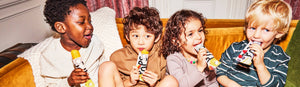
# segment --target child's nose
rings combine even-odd
[[[202,39],[202,34],[201,33],[197,33],[196,35],[196,39]]]
[[[144,38],[139,37],[141,38],[138,39],[138,44],[140,44],[140,45],[144,44]]]
[[[86,27],[87,29],[92,30],[93,30],[93,25],[91,23],[87,22]]]
[[[260,38],[261,36],[261,31],[259,30],[255,30],[253,37],[256,38]]]

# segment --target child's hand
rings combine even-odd
[[[203,71],[207,66],[206,60],[207,56],[206,57],[207,51],[205,48],[201,48],[203,49],[200,49],[197,55],[198,63],[197,61],[197,66],[199,71],[203,72]]]
[[[146,82],[151,86],[149,87],[154,87],[155,86],[157,81],[158,81],[158,75],[156,73],[146,70],[144,73],[142,78],[143,78],[145,82]]]
[[[76,68],[78,69],[74,69],[71,74],[68,78],[68,82],[70,86],[79,85],[77,84],[85,83],[89,78],[88,74],[86,71],[85,73],[83,69]]]
[[[254,50],[253,55],[254,53],[253,62],[254,66],[257,68],[261,67],[265,67],[264,60],[264,52],[261,46],[257,44],[253,44],[251,45],[250,46],[250,50]]]
[[[137,84],[137,82],[139,79],[139,72],[137,67],[135,66],[133,66],[132,70],[130,72],[130,83],[133,85]]]

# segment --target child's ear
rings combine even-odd
[[[159,41],[161,36],[160,34],[155,40],[155,43]]]
[[[280,38],[284,35],[286,34],[283,32],[278,32],[275,37],[276,38]]]
[[[129,41],[130,41],[127,35],[125,35],[126,40]]]
[[[64,23],[62,22],[55,22],[54,26],[57,32],[61,33],[65,33],[66,29],[66,27]]]

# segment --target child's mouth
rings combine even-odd
[[[258,41],[252,41],[253,44],[257,44],[261,46],[262,44],[262,42]]]
[[[195,47],[201,44],[202,47],[203,45],[203,43],[199,43],[192,45]]]
[[[194,48],[196,51],[197,52],[202,48],[204,48],[203,43],[199,43],[201,44],[196,44],[195,43]]]
[[[137,48],[141,51],[145,49],[143,48]]]
[[[92,34],[88,34],[83,36],[85,37],[83,38],[90,39],[92,38]]]

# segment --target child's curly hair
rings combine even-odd
[[[43,12],[46,19],[45,20],[51,27],[52,30],[57,32],[54,26],[55,22],[61,22],[65,21],[66,14],[67,15],[69,15],[71,11],[69,9],[72,7],[77,5],[78,4],[82,4],[87,7],[86,5],[86,1],[84,0],[47,0],[45,5],[44,8],[44,12]]]
[[[127,35],[125,36],[129,37],[129,32],[135,28],[132,27],[136,27],[138,25],[143,25],[147,28],[147,32],[151,33],[155,35],[155,39],[158,38],[159,35],[161,35],[163,26],[162,25],[162,21],[160,19],[159,12],[154,8],[144,7],[142,8],[136,7],[135,6],[123,20],[124,30],[124,36]]]
[[[201,22],[202,26],[205,32],[205,24],[206,18],[203,17],[202,13],[198,13],[194,11],[190,10],[181,10],[179,11],[178,11],[171,16],[167,23],[164,35],[162,39],[162,47],[161,51],[162,55],[166,58],[169,55],[175,52],[179,52],[181,51],[179,43],[176,43],[180,41],[180,37],[181,33],[185,31],[186,30],[184,26],[185,26],[185,24],[189,22],[190,19],[199,19]]]

